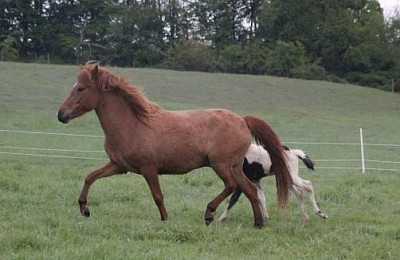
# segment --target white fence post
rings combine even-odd
[[[360,130],[360,140],[361,156],[362,172],[364,175],[365,173],[365,163],[364,152],[363,137],[363,132],[361,127]]]

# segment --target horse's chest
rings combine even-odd
[[[127,147],[123,145],[119,146],[107,145],[106,143],[105,148],[106,152],[110,159],[112,161],[123,167],[128,170],[137,173],[139,173],[141,158],[138,154],[134,152],[134,149]]]

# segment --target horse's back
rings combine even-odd
[[[201,109],[203,110],[164,111],[153,124],[152,144],[152,148],[156,156],[161,168],[165,171],[172,171],[177,168],[178,173],[191,170],[203,166],[211,166],[216,163],[223,162],[231,160],[236,161],[243,159],[251,140],[251,134],[244,120],[238,115],[224,109]]]
[[[205,109],[203,110],[195,110],[181,111],[181,113],[187,112],[191,119],[187,123],[194,126],[198,129],[197,134],[199,144],[204,146],[204,149],[210,151],[219,148],[222,150],[227,150],[242,146],[244,144],[248,144],[245,149],[247,149],[251,139],[251,134],[245,122],[242,117],[226,109]]]

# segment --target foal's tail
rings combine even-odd
[[[304,151],[297,149],[290,149],[290,151],[300,159],[308,169],[313,170],[314,170],[314,163],[311,159]]]
[[[272,167],[271,172],[275,172],[276,183],[277,187],[278,203],[280,208],[284,208],[288,201],[288,191],[292,184],[292,180],[287,163],[287,160],[282,143],[281,143],[279,138],[269,124],[258,118],[253,116],[245,116],[244,119],[250,131],[254,137],[257,143],[259,143],[267,150],[269,154],[271,159]]]

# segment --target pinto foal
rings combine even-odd
[[[297,199],[300,207],[303,218],[303,223],[305,223],[309,220],[309,216],[307,212],[304,199],[302,194],[305,189],[309,194],[312,206],[315,213],[322,218],[326,219],[329,217],[319,209],[314,194],[313,187],[311,181],[303,179],[299,177],[299,170],[298,159],[301,159],[308,169],[314,170],[314,164],[313,162],[304,151],[296,149],[289,149],[288,147],[284,147],[293,184],[290,189],[293,192]],[[263,217],[267,219],[269,218],[266,206],[266,202],[264,193],[260,185],[260,179],[264,177],[274,175],[271,169],[272,164],[268,152],[263,147],[252,143],[247,152],[243,166],[243,171],[248,178],[257,186],[257,192],[263,213]],[[236,189],[231,197],[227,208],[220,217],[219,221],[225,220],[228,216],[229,211],[236,203],[242,193],[240,189]]]

